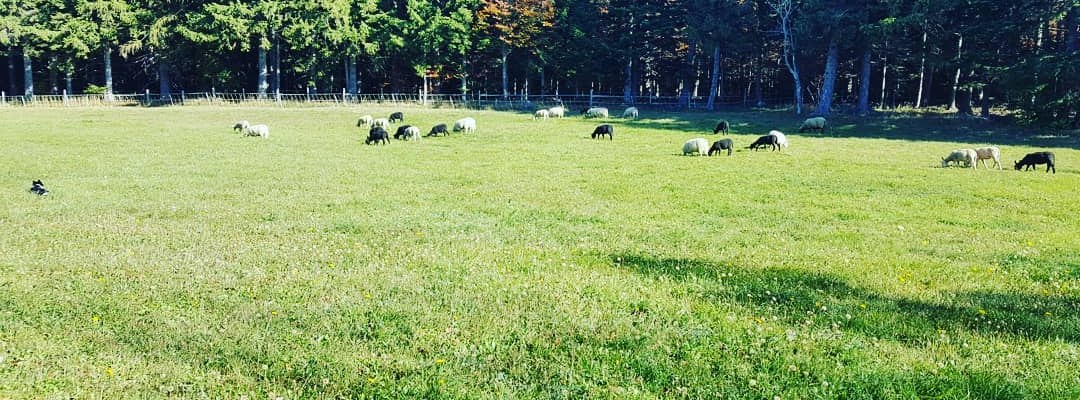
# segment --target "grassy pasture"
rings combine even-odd
[[[0,109],[0,398],[288,398],[905,398],[1076,399],[1080,394],[1080,146],[1069,138],[1020,139],[1008,128],[934,117],[884,117],[863,121],[838,118],[832,133],[800,135],[790,114],[766,112],[664,114],[644,112],[640,121],[615,120],[615,141],[587,139],[596,123],[578,118],[534,122],[525,113],[405,108],[407,123],[427,128],[468,115],[480,121],[478,133],[366,147],[355,119],[361,114],[388,115],[392,108],[192,108]],[[737,150],[731,158],[678,156],[684,140],[709,134],[717,116],[733,121]],[[954,148],[996,143],[1002,150],[1004,171],[940,168],[939,159]],[[1057,153],[1057,174],[1012,171],[1012,161],[1040,148]],[[743,149],[757,136],[777,127],[787,132],[792,146],[781,153]],[[271,125],[270,139],[243,138],[229,129],[239,119]],[[26,192],[32,179],[42,179],[53,194],[40,198]]]

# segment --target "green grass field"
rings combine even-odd
[[[791,113],[757,112],[666,114],[644,112],[639,122],[617,120],[614,141],[588,139],[595,122],[578,118],[534,122],[525,113],[405,108],[407,123],[428,127],[469,115],[479,119],[478,133],[366,147],[355,119],[361,114],[387,115],[392,108],[176,108],[0,109],[0,398],[618,398],[1077,399],[1080,389],[1080,148],[1070,137],[1021,138],[1011,128],[939,117],[887,116],[864,120],[838,118],[833,133],[800,135]],[[730,157],[684,157],[678,154],[685,139],[707,135],[718,116],[736,123],[731,136],[740,150]],[[939,159],[952,149],[997,143],[1003,151],[1005,171],[941,168]],[[1041,148],[1057,153],[1057,174],[1012,171],[1012,161]],[[789,133],[791,147],[782,153],[744,150],[753,138],[777,127]],[[240,137],[229,129],[239,118],[271,125],[270,139]],[[44,198],[26,193],[33,179],[42,179],[52,193]]]

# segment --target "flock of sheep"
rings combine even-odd
[[[990,146],[974,149],[957,149],[941,159],[943,169],[953,163],[976,169],[977,162],[982,161],[985,169],[987,159],[993,160],[996,167],[1001,170],[1001,153],[998,147]],[[404,122],[404,113],[395,111],[387,118],[374,118],[370,115],[360,116],[356,127],[369,127],[369,132],[364,144],[387,144],[391,136],[387,130],[396,122]],[[694,138],[685,142],[682,147],[682,155],[691,155],[712,156],[725,151],[729,157],[732,153],[735,144],[729,137],[715,141],[711,144],[704,138]],[[1037,165],[1047,164],[1047,172],[1056,173],[1054,154],[1050,152],[1037,152],[1028,154],[1022,160],[1014,162],[1014,170],[1033,169]],[[759,137],[746,148],[756,150],[767,147],[774,151],[780,151],[790,145],[782,131],[772,130],[766,135]],[[263,124],[253,125],[242,119],[233,126],[234,131],[239,131],[245,136],[269,137],[269,127]],[[821,116],[805,119],[798,132],[816,131],[825,132],[828,127],[828,121]],[[398,128],[392,138],[403,140],[418,140],[422,133],[418,126],[403,125]],[[565,118],[567,109],[561,105],[535,111],[533,119]],[[477,128],[476,119],[469,117],[456,120],[451,131],[467,133],[475,132]],[[586,118],[609,118],[609,109],[602,107],[587,107],[579,113]],[[591,135],[593,139],[607,137],[612,141],[614,136],[614,127],[610,124],[601,124],[596,127]],[[450,135],[446,124],[436,124],[426,136]],[[713,130],[713,134],[728,133],[731,123],[721,119]],[[627,107],[621,117],[628,119],[637,119],[640,111],[635,107]]]

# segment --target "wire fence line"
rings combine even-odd
[[[635,107],[653,109],[705,109],[708,98],[701,96],[691,97],[684,108],[678,96],[636,96],[628,103],[623,95],[595,94],[528,95],[520,94],[509,95],[480,93],[470,94],[369,93],[354,94],[343,93],[271,93],[263,94],[240,92],[189,92],[180,91],[167,96],[148,92],[125,94],[101,94],[10,96],[0,91],[0,106],[21,107],[105,107],[215,105],[265,105],[270,106],[387,104],[458,108],[482,108],[516,110],[531,110],[560,105],[575,109],[579,107]],[[715,106],[720,107],[740,106],[745,107],[761,106],[742,96],[716,97]],[[766,99],[765,104],[772,106],[791,104],[790,99]]]

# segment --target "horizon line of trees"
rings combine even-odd
[[[768,99],[792,99],[797,114],[829,115],[840,103],[863,115],[873,108],[944,106],[960,114],[988,116],[992,106],[1015,112],[1025,121],[1055,128],[1080,128],[1080,0],[587,0],[0,0],[0,54],[7,56],[6,75],[0,75],[0,88],[12,95],[32,96],[43,93],[105,93],[156,89],[165,98],[176,90],[248,91],[264,96],[276,92],[382,92],[544,94],[596,92],[621,95],[628,105],[641,96],[676,96],[685,108],[693,97],[707,97],[706,109],[729,103],[765,106]]]

